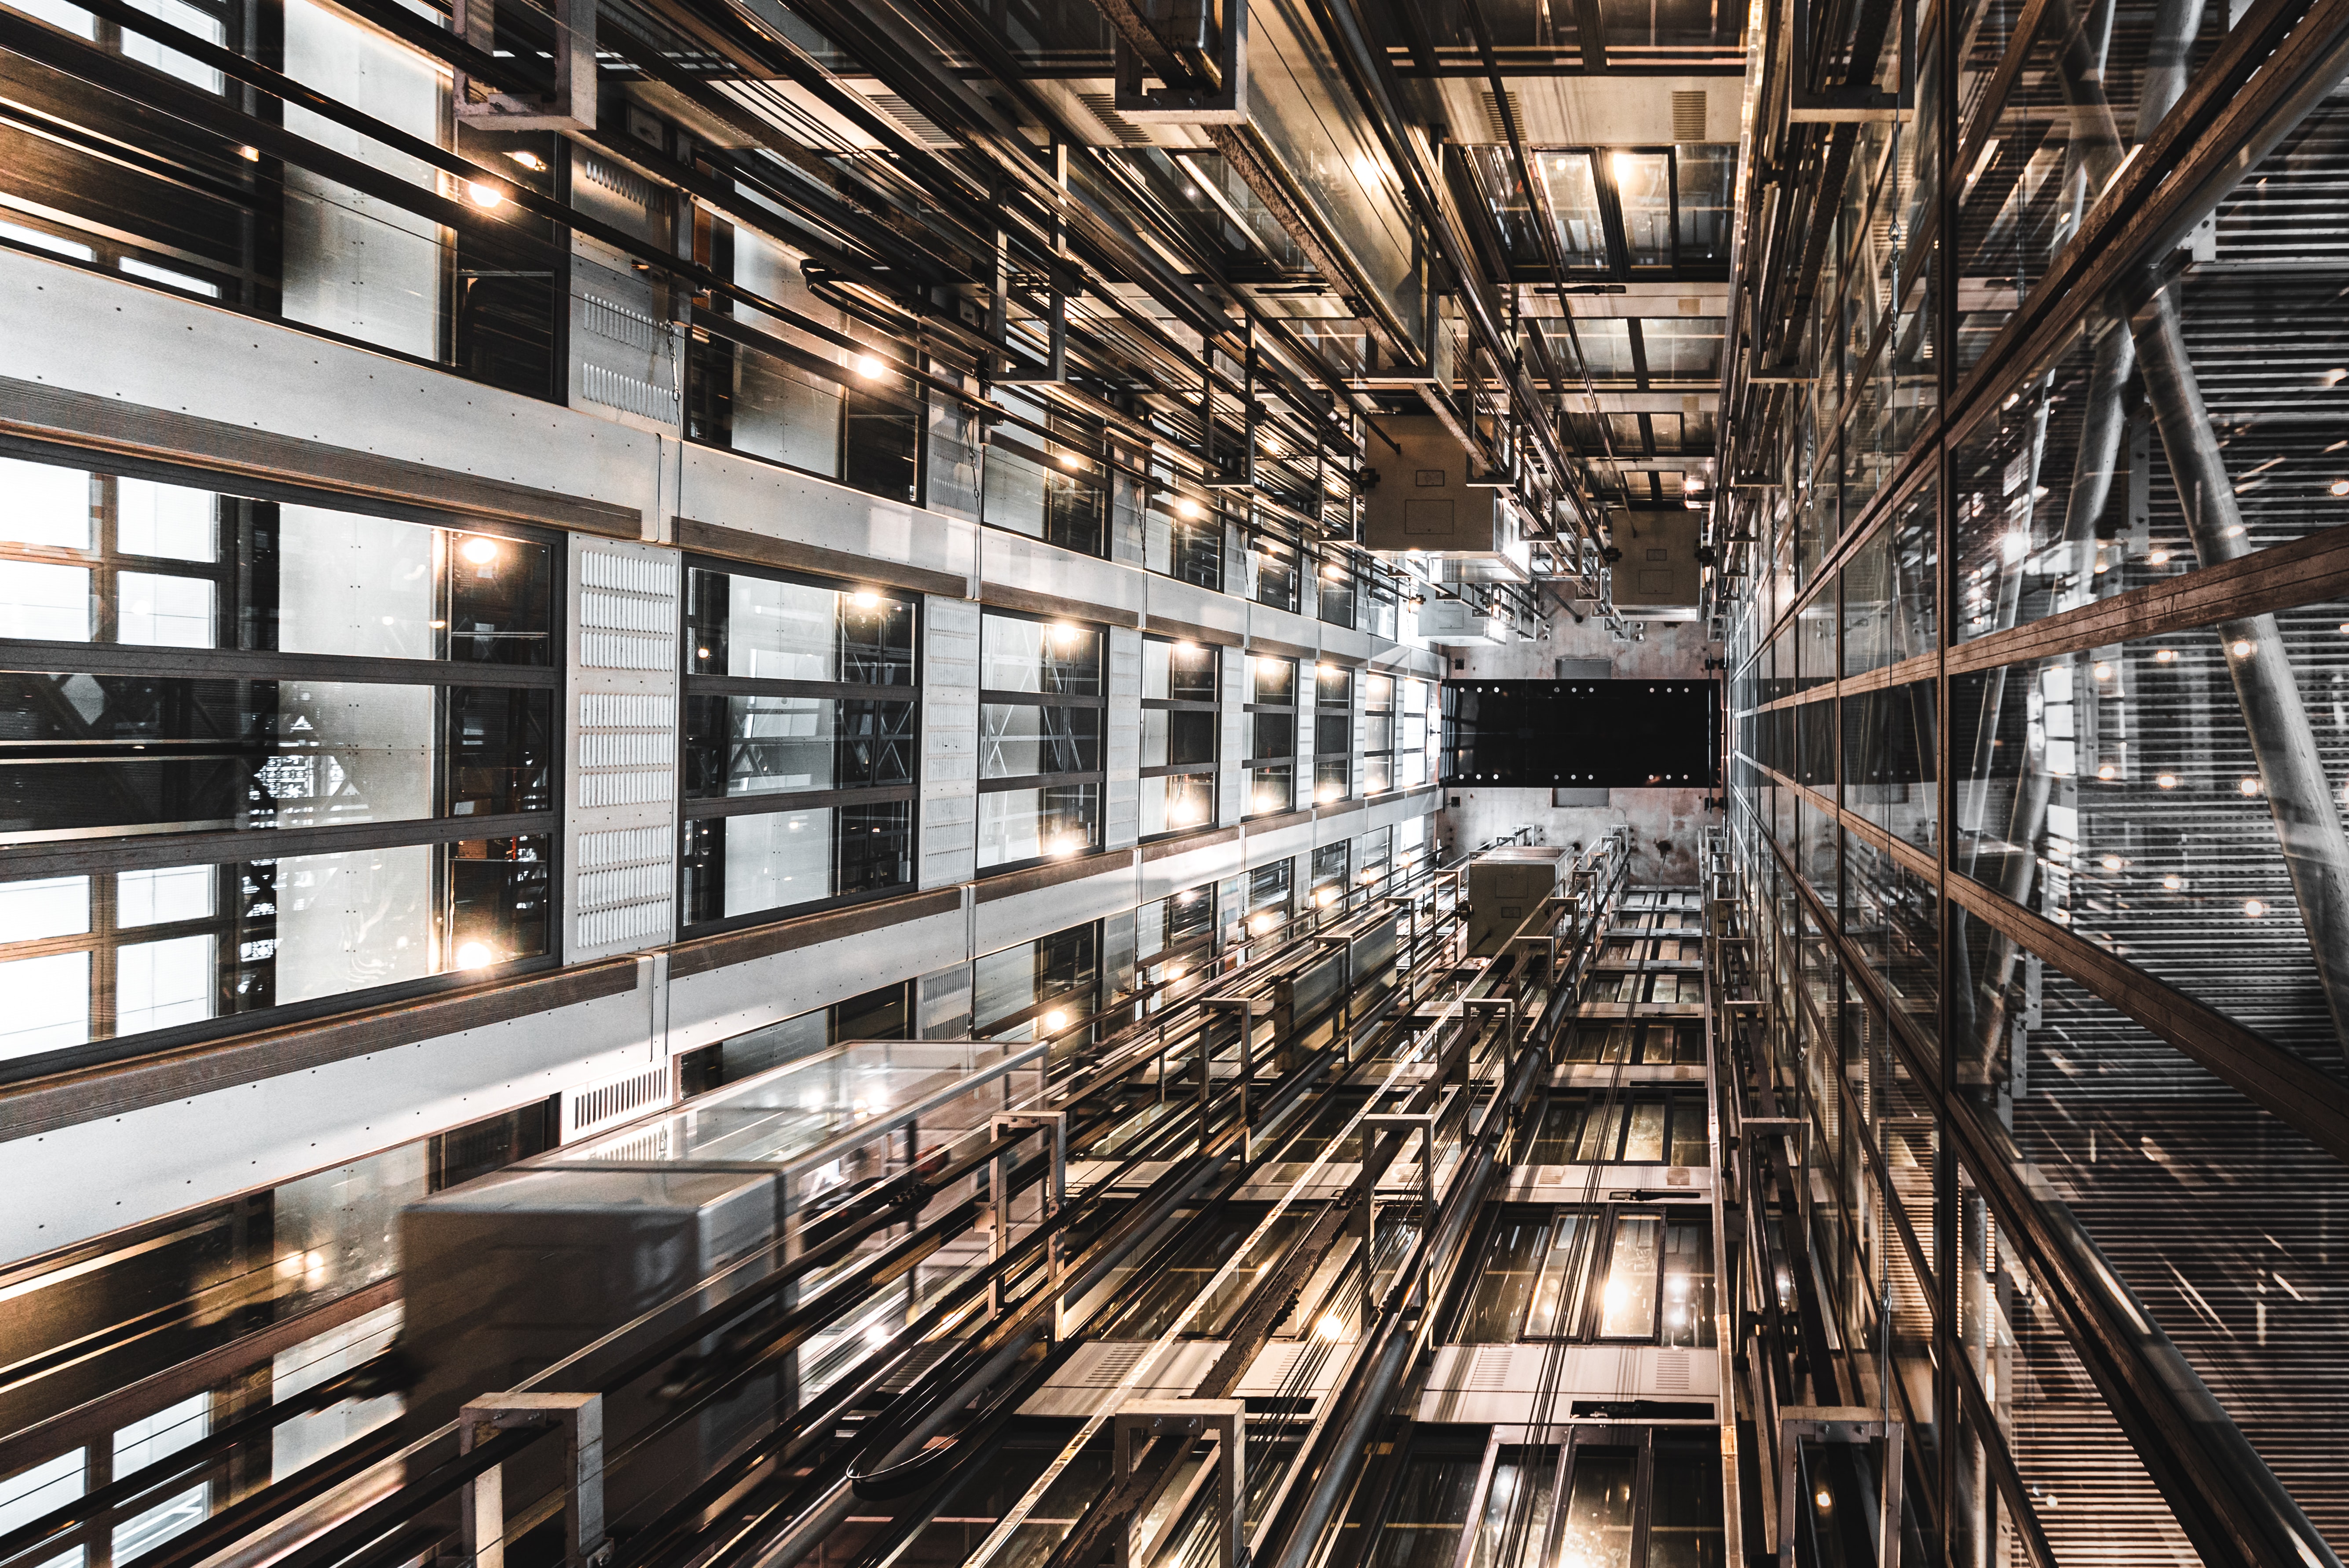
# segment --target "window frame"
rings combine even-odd
[[[688,554],[681,562],[678,712],[678,801],[677,887],[679,934],[697,936],[796,918],[902,893],[913,888],[918,847],[919,751],[922,733],[922,602],[919,593],[882,584],[860,583],[711,555]],[[911,614],[907,677],[904,684],[806,680],[695,673],[699,652],[691,617],[700,578],[739,576],[843,594],[869,594],[906,606]],[[695,700],[737,696],[806,697],[833,702],[904,703],[908,711],[905,732],[881,739],[901,741],[906,749],[906,781],[740,795],[695,795],[688,789],[697,742],[690,720]],[[830,879],[824,897],[689,921],[697,823],[819,810],[831,811]],[[905,880],[844,893],[829,890],[837,881],[845,814],[862,808],[905,803]],[[840,708],[832,709],[837,741]],[[835,609],[834,635],[841,624]]]
[[[1218,783],[1222,759],[1221,733],[1221,676],[1225,649],[1216,644],[1188,638],[1175,638],[1144,634],[1143,694],[1140,702],[1146,731],[1148,713],[1206,713],[1210,718],[1210,754],[1206,762],[1140,766],[1138,776],[1146,789],[1148,781],[1174,778],[1203,777],[1206,779],[1207,809],[1204,819],[1141,836],[1140,842],[1151,842],[1217,828],[1220,822]],[[1176,650],[1204,651],[1207,656],[1209,701],[1148,696],[1148,648],[1153,643],[1167,646],[1170,655],[1169,691],[1173,689],[1171,655]]]
[[[986,878],[1102,853],[1105,830],[1110,670],[1107,628],[1098,623],[985,605],[981,614],[978,667],[983,681],[986,665],[986,624],[989,618],[1050,626],[1075,626],[1095,640],[1097,676],[1095,693],[1090,696],[1015,691],[979,686],[976,698],[979,717],[977,790],[978,796],[1069,786],[1091,786],[1094,790],[1087,843],[1082,849],[1062,853],[1047,852],[1019,860],[975,866],[977,877]],[[988,779],[986,773],[986,711],[991,707],[1087,708],[1099,714],[1094,768]],[[978,851],[983,853],[984,835],[978,837]]]
[[[1302,677],[1302,661],[1288,655],[1249,653],[1242,713],[1247,716],[1244,735],[1246,754],[1241,760],[1243,778],[1243,820],[1281,815],[1296,810],[1296,781],[1299,756],[1297,739],[1298,683]],[[1286,664],[1289,668],[1288,704],[1258,701],[1257,667],[1259,664]],[[1288,789],[1284,802],[1276,809],[1257,809],[1257,779],[1278,766],[1288,769]],[[1254,748],[1262,731],[1259,716],[1283,716],[1288,741],[1286,752],[1258,755]]]
[[[238,717],[257,700],[247,688],[308,681],[379,688],[421,688],[430,696],[430,780],[423,813],[361,821],[235,825],[264,813],[241,810],[230,826],[194,817],[79,829],[26,829],[47,835],[8,843],[5,885],[78,880],[83,928],[0,944],[0,964],[86,953],[81,1040],[0,1057],[0,1082],[104,1065],[206,1041],[425,997],[491,979],[556,968],[563,962],[562,881],[565,786],[564,624],[568,560],[562,531],[502,521],[488,527],[428,508],[374,506],[354,497],[245,494],[234,476],[133,462],[107,467],[95,453],[26,456],[16,460],[81,477],[89,492],[88,547],[0,541],[0,560],[87,573],[88,634],[80,639],[0,639],[7,671],[29,680],[69,670],[85,678],[186,689],[214,683],[237,687]],[[256,587],[255,561],[283,559],[284,505],[431,531],[431,657],[281,651],[284,603],[274,586]],[[429,851],[425,917],[442,967],[431,973],[276,1002],[281,935],[276,868],[287,862],[377,851]],[[460,693],[544,692],[537,773],[537,809],[472,812],[457,777],[463,761]],[[544,576],[518,585],[539,595],[541,630],[460,633],[450,626],[461,543],[480,538],[533,549]],[[212,941],[204,1016],[121,1034],[123,953],[201,934]],[[536,870],[509,878],[501,897],[536,897],[538,951],[460,968],[462,865],[499,861]],[[139,572],[206,582],[212,588],[212,633],[205,645],[120,641],[119,578]],[[122,551],[123,481],[149,483],[210,498],[210,561]],[[120,920],[121,875],[202,868],[211,872],[211,913],[126,926]],[[475,661],[461,648],[534,639],[537,663]],[[192,735],[171,739],[194,762],[243,745],[234,736],[208,743]],[[32,764],[16,748],[113,746],[67,739],[0,747],[0,761]],[[258,768],[243,782],[248,805],[267,784]],[[268,739],[272,758],[298,755]],[[269,1003],[239,1007],[265,986]],[[173,689],[166,702],[185,702],[193,691]]]

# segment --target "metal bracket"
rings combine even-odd
[[[1899,1560],[1904,1429],[1901,1421],[1884,1418],[1880,1411],[1868,1407],[1789,1407],[1779,1409],[1779,1491],[1777,1561],[1781,1568],[1795,1568],[1795,1552],[1796,1461],[1802,1441],[1851,1444],[1882,1440],[1878,1530],[1879,1568],[1895,1568]]]
[[[1254,1159],[1254,1130],[1250,1117],[1250,1100],[1254,1065],[1254,1023],[1257,1018],[1269,1016],[1275,1008],[1271,997],[1226,994],[1202,998],[1203,1006],[1211,1013],[1223,1012],[1238,1014],[1239,1069],[1237,1081],[1243,1161]],[[1203,1033],[1202,1054],[1207,1050],[1210,1037]]]
[[[1040,1223],[1050,1224],[1066,1202],[1067,1111],[998,1113],[988,1119],[991,1139],[1008,1131],[1049,1133],[1050,1169],[1040,1198]],[[990,1161],[991,1256],[999,1259],[1008,1253],[1011,1246],[1009,1187],[1016,1160],[1016,1150],[999,1150]],[[1064,1267],[1062,1235],[1057,1232],[1046,1237],[1046,1289],[1053,1297],[1050,1334],[1055,1343],[1064,1337],[1065,1304],[1059,1296]],[[999,1313],[1003,1306],[999,1282],[989,1285],[991,1312]]]
[[[1164,26],[1178,33],[1171,49],[1158,35],[1163,28],[1136,12],[1132,0],[1125,0],[1114,8],[1105,7],[1117,35],[1113,67],[1114,111],[1139,124],[1242,125],[1247,121],[1247,0],[1174,0]],[[1163,54],[1191,75],[1187,82],[1165,81],[1162,67],[1150,63],[1150,54]],[[1145,30],[1152,51],[1137,48],[1131,34],[1137,26]],[[1143,83],[1149,75],[1161,75],[1160,88],[1145,91]]]
[[[1244,1551],[1246,1406],[1241,1398],[1133,1399],[1117,1410],[1113,1425],[1114,1483],[1122,1483],[1132,1474],[1135,1439],[1212,1437],[1218,1440],[1222,1470],[1221,1504],[1216,1531],[1219,1568],[1241,1568]],[[1120,1530],[1118,1561],[1122,1568],[1129,1563],[1133,1520],[1130,1515]]]
[[[1424,1215],[1434,1215],[1433,1164],[1436,1126],[1443,1108],[1438,1110],[1414,1113],[1370,1113],[1360,1119],[1361,1161],[1358,1186],[1359,1226],[1362,1247],[1362,1323],[1369,1324],[1375,1318],[1375,1274],[1371,1266],[1371,1246],[1375,1240],[1375,1210],[1378,1184],[1385,1170],[1373,1170],[1374,1140],[1381,1131],[1397,1134],[1398,1147],[1413,1130],[1422,1133],[1419,1194]]]
[[[526,98],[494,91],[476,99],[469,90],[472,81],[463,70],[454,72],[452,100],[458,120],[500,130],[543,129],[594,132],[598,123],[595,0],[551,0],[556,33],[554,93],[545,98]],[[451,0],[450,28],[482,52],[493,52],[496,46],[493,0]]]
[[[1824,123],[1914,120],[1917,46],[1912,0],[1891,0],[1899,6],[1900,21],[1899,87],[1891,94],[1863,88],[1838,88],[1815,91],[1806,87],[1811,77],[1810,34],[1811,30],[1810,0],[1793,0],[1792,43],[1787,117],[1790,123]]]
[[[587,1568],[605,1558],[602,1396],[596,1393],[506,1392],[488,1395],[466,1403],[458,1416],[460,1451],[466,1454],[497,1432],[522,1429],[562,1427],[564,1437],[563,1482],[565,1525],[565,1562],[569,1568]],[[460,1496],[463,1545],[474,1568],[504,1568],[507,1532],[502,1466],[499,1464],[464,1483]]]

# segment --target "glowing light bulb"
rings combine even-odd
[[[2111,781],[2117,777],[2117,769],[2110,763],[2100,765],[2095,775],[2102,781]]]
[[[2328,493],[2336,498],[2349,498],[2349,479],[2340,479],[2333,481],[2327,486]]]
[[[887,1323],[877,1321],[868,1327],[865,1337],[870,1345],[877,1346],[886,1344],[890,1336]]]
[[[495,209],[504,199],[504,193],[493,185],[480,181],[468,181],[467,193],[470,199],[476,206],[484,210]]]
[[[885,368],[884,362],[874,355],[865,354],[858,356],[854,366],[857,374],[867,378],[875,378],[882,375]]]
[[[2175,650],[2167,648],[2157,650],[2154,656],[2156,662],[2164,664],[2175,662],[2178,655]],[[2344,630],[2349,630],[2349,626],[2344,626]]]
[[[1181,978],[1185,972],[1184,965],[1176,963],[1168,965],[1164,971],[1164,978],[1169,982]]]
[[[1275,923],[1274,917],[1268,913],[1259,913],[1250,921],[1250,927],[1253,932],[1260,934],[1272,929]]]
[[[1319,1316],[1314,1326],[1314,1337],[1325,1343],[1334,1343],[1342,1339],[1345,1333],[1345,1325],[1334,1312],[1325,1312]]]
[[[1322,888],[1315,896],[1315,901],[1318,905],[1326,906],[1333,902],[1337,896],[1335,888]]]
[[[2100,862],[2105,869],[2111,872],[2117,872],[2123,869],[2125,861],[2118,856],[2105,856]]]
[[[2109,681],[2113,676],[2114,671],[2109,664],[2100,662],[2094,666],[2094,677],[2099,681]]]
[[[2149,552],[2147,557],[2147,563],[2153,565],[2160,565],[2168,563],[2171,558],[2171,552],[2165,550],[2158,550]]]
[[[460,970],[471,970],[489,966],[494,960],[492,950],[485,944],[476,941],[469,941],[460,945],[454,955],[455,966]]]
[[[2242,907],[2244,915],[2248,918],[2256,920],[2263,917],[2267,911],[2267,907],[2263,901],[2255,898],[2245,901]]]
[[[486,564],[495,560],[500,552],[497,543],[490,539],[477,536],[468,540],[460,548],[460,554],[468,562],[476,564]]]
[[[1202,515],[1202,508],[1196,500],[1187,497],[1176,500],[1174,509],[1178,516],[1186,519],[1195,519]]]
[[[1344,570],[1338,562],[1325,563],[1321,570],[1321,575],[1327,581],[1334,583],[1343,581]]]
[[[2177,775],[2166,772],[2158,775],[2156,779],[2157,787],[2162,789],[2172,789],[2178,787],[2179,781]]]
[[[2255,645],[2251,640],[2239,638],[2230,644],[2230,653],[2238,659],[2246,659],[2253,656],[2256,651]]]
[[[543,172],[548,167],[543,158],[535,152],[525,150],[513,150],[506,154],[511,160],[523,167],[534,171]]]
[[[2255,797],[2260,793],[2261,784],[2256,777],[2246,776],[2239,779],[2238,788],[2240,792],[2247,798]]]
[[[1064,1010],[1056,1008],[1049,1011],[1043,1016],[1042,1024],[1047,1031],[1056,1032],[1065,1027],[1069,1017]]]
[[[2174,891],[2179,890],[2183,886],[2182,877],[2173,873],[2163,877],[2162,885],[2166,890]]]

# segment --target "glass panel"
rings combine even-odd
[[[1673,216],[1671,208],[1670,156],[1663,153],[1617,151],[1609,154],[1609,167],[1622,215],[1629,264],[1664,266],[1673,264]]]
[[[1574,1453],[1572,1479],[1563,1518],[1559,1568],[1630,1568],[1631,1558],[1634,1481],[1638,1456],[1631,1450],[1578,1446]]]
[[[1599,1332],[1602,1337],[1651,1337],[1655,1330],[1658,1283],[1658,1256],[1663,1222],[1656,1216],[1619,1215],[1615,1219]]]
[[[685,923],[690,924],[781,909],[905,884],[911,880],[912,803],[886,800],[872,804],[701,819],[686,823],[680,866]]]
[[[1025,861],[1048,855],[1061,856],[1082,852],[1094,846],[1099,823],[1101,786],[1088,783],[985,792],[979,796],[979,838],[978,864],[983,869]]]
[[[1526,1338],[1576,1335],[1581,1330],[1595,1236],[1595,1223],[1589,1215],[1561,1210],[1553,1218],[1523,1332]]]
[[[1667,1223],[1662,1267],[1661,1327],[1659,1343],[1666,1346],[1709,1347],[1715,1343],[1715,1316],[1710,1217],[1670,1220]]]
[[[1213,763],[1216,759],[1218,716],[1209,711],[1145,708],[1142,713],[1141,767],[1145,769]]]
[[[1542,1211],[1506,1209],[1495,1218],[1481,1268],[1464,1303],[1456,1342],[1514,1343],[1533,1296],[1537,1274],[1553,1222]]]
[[[1674,150],[1679,225],[1679,265],[1725,264],[1730,252],[1730,190],[1737,157],[1734,144],[1681,144]]]
[[[1101,634],[1097,629],[1065,622],[1043,623],[989,614],[983,616],[981,686],[985,689],[1060,696],[1098,696],[1101,692]]]
[[[1591,152],[1577,150],[1548,154],[1537,160],[1536,167],[1546,189],[1549,208],[1556,221],[1562,256],[1569,266],[1602,267],[1609,264],[1603,216],[1599,205]]]
[[[759,695],[687,698],[684,762],[688,798],[719,798],[905,783],[912,779],[913,704]]]
[[[1190,642],[1174,642],[1155,638],[1144,638],[1143,645],[1143,697],[1146,700],[1215,702],[1217,697],[1216,682],[1217,649]]]
[[[1180,831],[1213,825],[1216,819],[1216,787],[1213,774],[1178,774],[1140,780],[1141,833],[1146,837],[1171,831]]]
[[[839,590],[694,568],[688,574],[686,630],[692,650],[688,673],[761,678],[907,686],[913,681],[915,604],[869,590]]]
[[[1724,326],[1723,317],[1643,317],[1640,322],[1643,350],[1651,380],[1711,383],[1718,379]]]
[[[2330,717],[2349,663],[2349,604],[2336,602],[1977,673],[1954,680],[1952,754],[1966,769],[1958,784],[1961,830],[1954,869],[2048,916],[2339,1078],[2349,1073],[2304,911],[2338,908],[2343,804],[2334,780],[2349,770],[2349,733]],[[2343,935],[2332,933],[2321,951],[2337,954]]]
[[[984,704],[980,710],[980,778],[993,779],[1099,770],[1102,709],[1091,707],[1049,707],[1020,704]]]
[[[1630,1106],[1622,1159],[1627,1161],[1642,1162],[1661,1161],[1663,1157],[1666,1106],[1664,1101],[1642,1099]]]

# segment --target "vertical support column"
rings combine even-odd
[[[990,1117],[990,1132],[997,1137],[1007,1131],[1039,1131],[1045,1135],[1050,1169],[1040,1191],[1039,1224],[1050,1225],[1066,1203],[1067,1115],[1063,1112],[1000,1114]],[[991,1255],[999,1259],[1010,1250],[1011,1179],[1016,1164],[1016,1149],[999,1151],[990,1162]],[[1056,1232],[1045,1241],[1046,1290],[1053,1300],[1049,1333],[1055,1343],[1064,1337],[1066,1303],[1061,1298],[1066,1239]],[[1003,1308],[999,1284],[990,1284],[990,1308],[997,1313]]]
[[[1107,632],[1108,674],[1104,746],[1103,848],[1112,851],[1129,849],[1139,841],[1139,775],[1141,742],[1142,634],[1137,630],[1112,625]]]
[[[465,1405],[459,1416],[460,1451],[469,1453],[497,1432],[534,1428],[562,1428],[565,1448],[562,1481],[565,1493],[565,1568],[585,1568],[605,1558],[603,1467],[603,1415],[599,1393],[533,1392],[492,1394]],[[463,1486],[460,1501],[462,1541],[475,1568],[504,1568],[506,1516],[502,1465],[492,1467]]]
[[[570,601],[566,726],[570,765],[564,815],[565,865],[564,957],[574,962],[664,944],[675,936],[678,819],[677,777],[682,557],[672,548],[573,535],[569,537]]]
[[[929,595],[923,603],[922,759],[919,790],[919,886],[924,889],[951,887],[976,876],[978,662],[981,613],[976,602]]]
[[[1243,816],[1245,791],[1244,762],[1248,734],[1245,707],[1248,691],[1248,656],[1241,646],[1224,647],[1218,660],[1218,744],[1216,782],[1216,821],[1226,827],[1237,825]]]
[[[1114,1485],[1122,1487],[1132,1474],[1136,1438],[1193,1439],[1211,1436],[1218,1444],[1218,1494],[1216,1516],[1217,1568],[1241,1568],[1244,1552],[1246,1408],[1243,1399],[1199,1399],[1132,1400],[1119,1409],[1113,1420]],[[1131,1515],[1120,1530],[1117,1561],[1122,1566],[1129,1561],[1133,1520]]]

